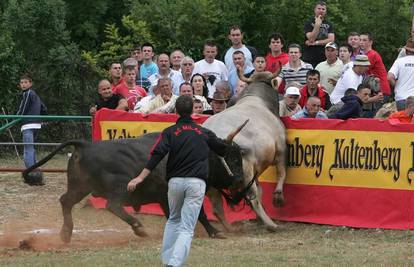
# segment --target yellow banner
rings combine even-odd
[[[288,129],[287,133],[288,141],[288,182],[292,184],[300,184],[346,186],[373,188],[400,189],[413,190],[411,183],[413,168],[413,148],[412,133],[394,132],[352,131],[320,130],[310,130]]]
[[[287,183],[294,184],[299,184],[333,186],[344,186],[374,188],[399,189],[414,190],[410,182],[413,177],[414,167],[414,143],[412,139],[413,133],[393,132],[351,131],[287,129],[288,154]],[[102,140],[125,138],[133,138],[146,133],[160,131],[174,123],[170,122],[108,121],[101,121],[101,128]],[[258,179],[263,182],[276,182],[276,170],[272,166]]]
[[[101,134],[102,140],[107,140],[127,138],[134,138],[146,133],[157,132],[162,132],[160,131],[175,123],[169,122],[157,122],[135,121],[101,121]]]

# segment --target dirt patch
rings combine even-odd
[[[16,249],[42,251],[53,250],[87,248],[95,248],[111,246],[144,245],[149,242],[161,242],[164,226],[166,219],[161,216],[156,216],[137,214],[133,216],[138,216],[150,237],[144,238],[135,236],[129,226],[108,211],[95,209],[87,205],[87,197],[74,207],[73,212],[74,229],[71,244],[64,244],[59,237],[59,232],[63,221],[59,198],[66,190],[66,173],[44,173],[46,186],[30,186],[24,183],[19,173],[0,173],[0,193],[2,200],[0,204],[0,249]],[[48,168],[64,168],[67,160],[67,155],[58,155],[45,166]],[[197,226],[195,236],[208,237],[205,231],[201,226]],[[2,165],[15,167],[20,163],[10,160],[2,161]]]

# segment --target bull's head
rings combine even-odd
[[[237,71],[237,72],[239,79],[249,84],[253,82],[259,82],[257,81],[268,82],[275,89],[279,88],[278,87],[278,83],[276,79],[280,72],[280,70],[274,73],[268,72],[270,71],[258,72],[254,72],[249,78],[245,77],[243,69],[239,67]]]
[[[236,193],[243,190],[244,183],[243,178],[243,156],[244,152],[242,148],[233,141],[234,137],[244,128],[248,121],[247,119],[246,121],[227,136],[226,141],[229,145],[224,157],[213,156],[210,166],[210,173],[209,177],[213,179],[210,181],[215,188],[223,190],[224,189],[228,189],[230,193],[229,197],[235,201],[233,202],[239,202],[243,196],[240,196]],[[225,198],[229,201],[230,199]]]

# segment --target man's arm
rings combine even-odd
[[[125,98],[121,98],[118,102],[118,107],[117,105],[116,110],[123,110],[128,111],[128,103],[126,99]]]
[[[317,37],[319,33],[321,24],[322,24],[322,16],[317,16],[319,17],[315,17],[315,22],[312,31],[306,32],[306,34],[305,34],[307,39],[305,43],[307,45],[311,45],[309,44],[315,43]]]
[[[388,73],[387,77],[389,84],[390,82],[390,85],[393,89],[395,86],[397,81],[393,73],[389,72]]]
[[[211,150],[220,156],[223,157],[226,155],[226,152],[229,145],[225,142],[225,140],[218,138],[215,133],[209,130],[208,131],[208,145]]]
[[[335,113],[335,118],[340,119],[346,120],[347,119],[351,117],[349,116],[353,114],[358,110],[358,106],[356,105],[360,105],[357,103],[345,103],[343,107]]]
[[[17,115],[25,115],[27,111],[26,111],[29,105],[29,91],[23,93],[23,97],[18,110],[16,114]]]
[[[136,186],[140,183],[144,181],[144,180],[158,164],[164,157],[169,151],[170,147],[169,139],[167,134],[164,132],[162,133],[161,133],[153,147],[153,148],[151,152],[151,156],[146,165],[146,166],[137,177],[134,178],[129,182],[127,186],[127,190],[131,192],[135,190]]]

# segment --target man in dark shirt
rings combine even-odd
[[[183,265],[188,256],[190,248],[194,230],[204,197],[206,185],[205,182],[208,176],[208,159],[209,149],[211,149],[219,155],[224,156],[227,148],[227,144],[216,136],[213,132],[200,126],[193,121],[191,117],[193,109],[193,100],[190,96],[182,95],[176,101],[176,110],[179,116],[176,124],[165,129],[159,137],[151,152],[151,156],[146,166],[139,175],[130,181],[127,187],[128,191],[134,191],[137,185],[143,181],[164,157],[165,155],[169,154],[167,164],[168,198],[170,213],[164,232],[163,243],[161,254],[163,263],[169,266],[179,266]]]
[[[122,110],[128,111],[128,105],[127,100],[120,95],[116,94],[113,93],[112,90],[110,82],[108,80],[104,79],[99,82],[98,89],[99,98],[95,101],[95,105],[90,109],[90,114],[93,116],[99,109],[104,108]]]
[[[365,84],[360,84],[357,89],[357,91],[356,95],[352,95],[345,96],[341,99],[344,104],[341,109],[336,112],[335,114],[335,118],[345,120],[351,118],[360,118],[361,116],[362,111],[362,107],[364,103],[367,103],[371,93],[371,89],[364,85]]]
[[[307,21],[305,23],[304,27],[306,40],[305,43],[303,55],[303,61],[310,63],[315,68],[317,64],[325,60],[324,49],[325,45],[330,42],[333,42],[335,39],[333,24],[325,20],[327,9],[327,4],[323,1],[318,1],[315,6],[314,11],[315,16]]]

